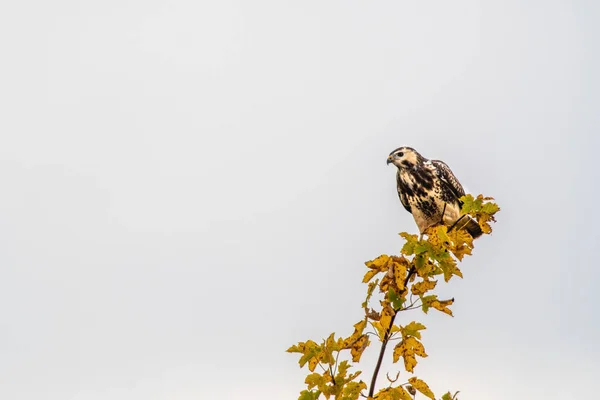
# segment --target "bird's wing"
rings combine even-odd
[[[437,160],[432,160],[431,162],[436,168],[438,176],[441,181],[450,191],[456,198],[457,200],[466,194],[462,186],[449,167],[443,161]]]
[[[400,172],[398,171],[396,176],[397,180],[397,187],[398,195],[402,204],[407,211],[412,214],[412,212],[410,204],[409,204],[407,196],[403,188],[403,185],[400,176]]]

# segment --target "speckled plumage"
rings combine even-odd
[[[460,217],[460,210],[463,203],[458,199],[465,194],[463,187],[447,165],[443,162],[438,160],[428,160],[411,147],[401,147],[391,152],[388,158],[388,164],[393,163],[398,169],[396,178],[398,195],[402,204],[406,210],[412,214],[421,233],[425,231],[428,227],[443,223],[448,226],[452,226]],[[467,230],[474,238],[479,236],[483,233],[477,222],[469,217],[464,217],[459,224]]]

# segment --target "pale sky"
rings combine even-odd
[[[399,231],[416,232],[416,225],[397,199],[393,167],[384,162],[390,150],[409,144],[427,157],[445,160],[469,190],[495,197],[502,208],[493,235],[477,241],[474,255],[461,265],[465,277],[440,289],[441,295],[455,296],[454,319],[438,313],[408,315],[428,326],[422,339],[429,355],[415,370],[439,396],[447,390],[461,390],[460,400],[592,399],[600,390],[600,336],[597,247],[600,218],[595,208],[600,176],[597,160],[600,95],[600,3],[592,1],[304,1],[38,1],[4,2],[0,16],[0,185],[0,398],[14,400],[79,400],[296,399],[307,373],[285,349],[300,340],[319,340],[333,331],[348,336],[362,313],[364,262],[382,253],[397,254],[402,244]],[[368,382],[376,355],[375,345],[360,365]]]

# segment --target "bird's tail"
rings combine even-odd
[[[464,216],[466,217],[462,218],[467,220],[466,222],[462,221],[458,222],[459,228],[464,228],[474,239],[477,238],[483,234],[482,230],[478,223],[472,218],[468,216]]]

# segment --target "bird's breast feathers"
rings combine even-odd
[[[456,221],[460,216],[460,205],[456,202],[450,202],[444,201],[445,196],[444,189],[438,176],[434,165],[428,162],[419,167],[408,169],[398,170],[399,180],[402,184],[403,188],[398,189],[404,191],[415,221],[421,232],[430,226],[439,223],[443,220],[445,224],[450,225]]]

